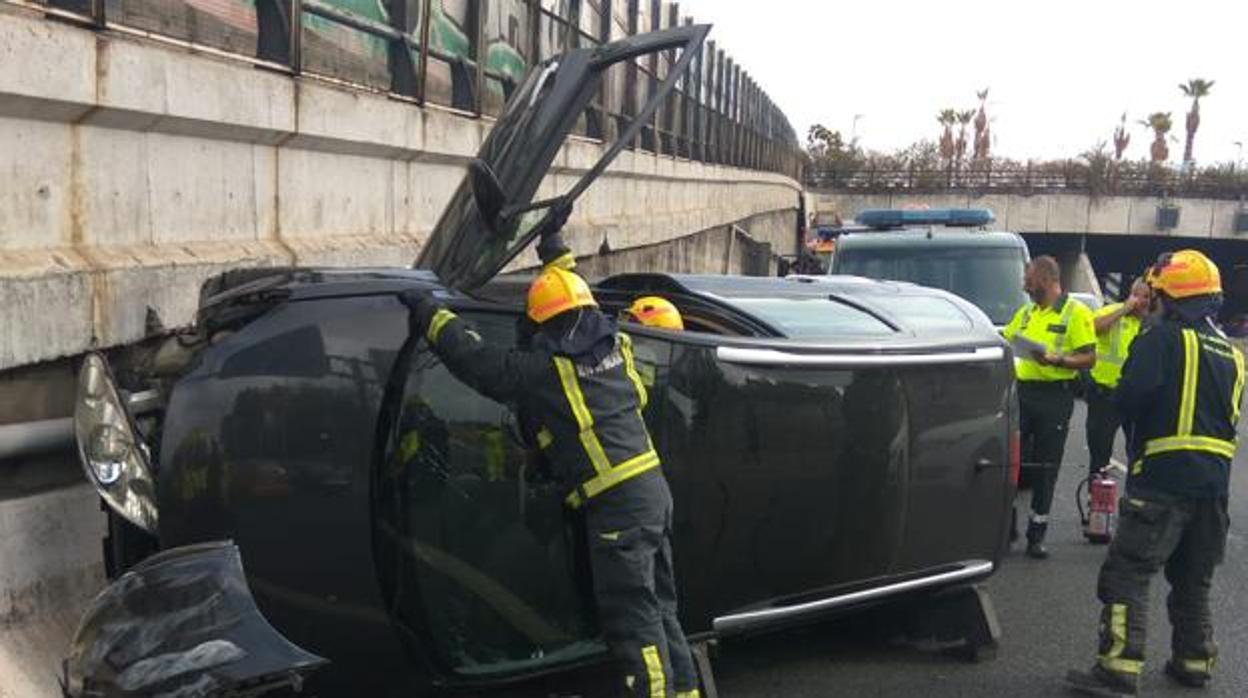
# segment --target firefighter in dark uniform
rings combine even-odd
[[[1161,568],[1171,588],[1166,604],[1173,629],[1171,656],[1164,673],[1185,686],[1202,687],[1210,680],[1217,654],[1208,599],[1214,571],[1223,558],[1228,528],[1227,506],[1230,465],[1236,449],[1236,432],[1244,383],[1244,358],[1213,323],[1221,302],[1220,274],[1215,264],[1198,251],[1184,250],[1164,255],[1146,276],[1161,305],[1162,322],[1135,339],[1114,399],[1128,427],[1130,464],[1125,494],[1120,503],[1120,524],[1098,578],[1098,597],[1103,604],[1098,660],[1089,672],[1071,671],[1067,682],[1085,694],[1105,696],[1135,695],[1143,666],[1150,579]]]
[[[1015,344],[1015,363],[1020,409],[1020,433],[1023,461],[1039,469],[1033,488],[1030,515],[1027,530],[1027,556],[1038,559],[1047,558],[1049,553],[1043,544],[1073,407],[1073,384],[1081,370],[1094,366],[1096,338],[1091,310],[1063,292],[1060,281],[1060,269],[1055,259],[1042,255],[1031,262],[1025,271],[1024,286],[1031,301],[1021,306],[1003,332],[1004,337]]]
[[[648,395],[635,366],[630,338],[600,312],[586,282],[573,271],[574,260],[556,233],[544,238],[537,251],[545,266],[527,293],[527,317],[537,325],[530,349],[487,345],[471,325],[437,303],[430,292],[408,292],[401,299],[412,308],[413,331],[421,332],[452,374],[485,396],[513,405],[537,423],[535,441],[543,450],[556,478],[567,486],[566,506],[584,510],[594,590],[601,624],[608,645],[623,667],[622,693],[629,696],[695,698],[699,695],[696,671],[688,644],[678,622],[671,542],[672,498],[641,413]]]
[[[1089,477],[1093,477],[1109,465],[1115,437],[1122,423],[1117,410],[1113,404],[1112,397],[1131,347],[1142,326],[1141,320],[1147,315],[1150,305],[1150,293],[1148,285],[1142,278],[1132,285],[1130,296],[1123,302],[1108,305],[1094,313],[1094,327],[1097,334],[1096,362],[1091,371],[1091,383],[1086,395],[1087,408],[1086,431],[1087,443],[1090,455],[1089,466]]]

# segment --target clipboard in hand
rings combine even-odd
[[[1034,359],[1036,353],[1043,355],[1049,351],[1046,345],[1018,334],[1011,341],[1011,345],[1017,358],[1028,359]]]

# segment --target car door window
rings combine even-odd
[[[557,485],[545,478],[536,455],[522,444],[518,417],[510,408],[481,396],[454,378],[422,342],[414,348],[394,413],[376,483],[376,522],[379,572],[395,622],[416,647],[431,648],[437,664],[449,673],[471,678],[526,673],[602,652],[587,604],[576,543]],[[464,313],[487,342],[511,345],[516,341],[516,317],[504,314]]]

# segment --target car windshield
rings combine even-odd
[[[1007,324],[1014,312],[1027,299],[1021,286],[1025,260],[1021,250],[1015,248],[967,246],[944,248],[920,247],[843,250],[836,266],[838,273],[909,282],[950,291],[975,304],[997,325]]]
[[[890,326],[878,318],[864,311],[844,303],[824,297],[800,298],[739,298],[732,298],[733,303],[774,326],[787,336],[797,338],[829,338],[886,336],[895,332]]]

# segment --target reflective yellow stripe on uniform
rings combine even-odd
[[[620,340],[621,351],[623,355],[627,375],[633,383],[637,392],[639,401],[639,409],[644,409],[648,402],[648,393],[642,380],[636,369],[635,364],[631,338],[626,334],[620,333]]]
[[[1233,348],[1234,360],[1236,368],[1236,379],[1232,396],[1232,410],[1233,422],[1238,425],[1241,407],[1243,390],[1245,381],[1245,363],[1243,354],[1238,348]]]
[[[436,343],[441,331],[448,322],[456,317],[454,313],[444,308],[438,310],[431,319],[426,334],[426,339],[431,344]]]
[[[1196,674],[1211,675],[1216,663],[1215,657],[1210,659],[1183,659],[1178,662],[1182,671],[1191,674]]]
[[[1202,436],[1177,436],[1152,439],[1145,443],[1145,456],[1151,456],[1163,453],[1177,451],[1200,451],[1212,453],[1229,458],[1233,458],[1236,450],[1237,442]]]
[[[539,448],[544,449],[550,446],[553,441],[553,434],[545,427],[541,427],[538,431],[536,436]]]
[[[603,477],[611,471],[611,465],[599,440],[593,429],[593,417],[585,401],[584,395],[580,387],[575,368],[572,362],[565,357],[557,356],[553,358],[559,375],[563,390],[578,424],[579,436],[582,445],[598,476]]]
[[[1201,349],[1200,338],[1194,330],[1182,329],[1184,356],[1183,382],[1180,391],[1180,401],[1175,436],[1150,439],[1145,444],[1145,456],[1178,451],[1195,451],[1211,453],[1228,458],[1234,458],[1237,442],[1207,436],[1193,435],[1199,374],[1199,364]],[[1236,393],[1242,388],[1241,357],[1237,363]]]
[[[1127,608],[1125,604],[1111,604],[1109,608],[1110,612],[1109,626],[1108,630],[1111,638],[1111,645],[1108,652],[1098,657],[1098,663],[1105,669],[1119,673],[1138,674],[1142,671],[1143,660],[1127,659],[1121,656],[1126,649],[1127,639]]]
[[[649,698],[666,698],[666,680],[663,669],[662,661],[656,646],[649,645],[642,648],[642,656],[647,670],[649,682]]]
[[[690,691],[679,691],[675,693],[675,698],[701,698],[700,690],[696,689],[696,688]]]
[[[1192,432],[1196,404],[1196,397],[1199,374],[1199,360],[1200,352],[1199,341],[1194,330],[1184,329],[1182,335],[1184,350],[1184,376],[1181,391],[1181,395],[1176,436],[1182,437],[1189,436]]]
[[[587,481],[567,496],[565,501],[568,506],[576,508],[582,505],[586,500],[594,497],[630,479],[659,466],[660,462],[657,452],[652,449],[625,461],[610,469],[607,473],[599,475]]]
[[[1122,674],[1130,674],[1137,675],[1142,672],[1143,665],[1143,661],[1130,659],[1101,657],[1098,662],[1104,669]]]

